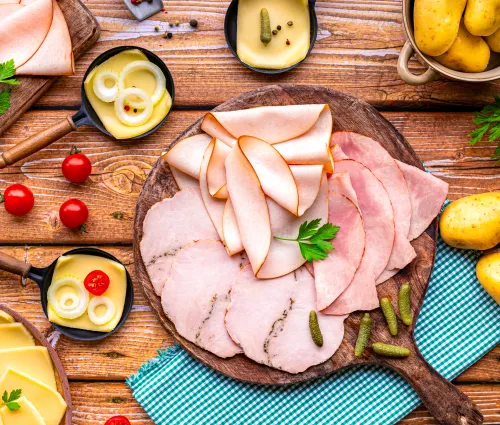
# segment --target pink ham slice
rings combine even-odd
[[[173,198],[169,198],[157,203],[148,211],[143,224],[143,235],[140,245],[141,255],[157,295],[160,295],[164,284],[170,273],[171,266],[177,252],[186,245],[196,240],[205,239],[212,239],[216,240],[218,236],[204,206],[201,196],[199,187],[185,189],[177,193]]]
[[[229,295],[231,284],[240,270],[241,264],[247,263],[244,257],[229,257],[222,244],[218,241],[200,240],[184,247],[176,256],[172,265],[170,277],[165,284],[161,297],[163,310],[175,326],[177,331],[181,336],[202,348],[224,358],[231,357],[242,352],[241,348],[232,341],[227,332],[224,322],[227,307],[230,301]]]
[[[335,248],[324,261],[314,261],[314,271],[317,300],[317,309],[322,310],[330,306],[351,283],[361,263],[365,247],[365,232],[360,212],[357,206],[345,196],[330,191],[328,196],[329,204],[328,222],[340,227],[333,244]]]
[[[393,210],[386,190],[382,184],[368,168],[353,160],[343,160],[336,162],[336,172],[348,172],[354,189],[357,196],[364,224],[366,235],[366,242],[365,251],[360,265],[351,283],[346,289],[324,312],[328,314],[343,315],[359,310],[370,310],[376,308],[379,304],[375,281],[385,269],[390,257],[394,241],[395,230]]]
[[[348,172],[337,172],[330,177],[328,183],[328,187],[329,191],[339,194],[344,196],[355,204],[359,209],[359,204],[356,193],[352,185],[350,177]]]
[[[199,187],[199,181],[196,179],[184,173],[176,168],[172,166],[169,166],[175,181],[180,190],[185,189],[189,187]]]
[[[242,348],[245,355],[256,362],[291,373],[300,373],[312,366],[325,362],[334,354],[341,344],[344,333],[344,321],[347,316],[337,317],[318,313],[318,319],[324,340],[324,345],[320,348],[313,343],[309,327],[309,314],[316,306],[314,280],[304,267],[280,278],[269,280],[259,280],[254,276],[250,267],[244,267],[233,282],[231,292],[231,301],[226,316],[226,327],[232,339]]]
[[[344,154],[367,167],[382,183],[386,189],[394,211],[394,218],[396,229],[394,245],[387,267],[388,270],[403,268],[417,256],[408,239],[411,217],[411,204],[408,189],[403,174],[390,154],[376,141],[370,138],[353,132],[342,131],[332,134],[332,143],[339,146]]]
[[[431,174],[412,166],[399,161],[395,161],[402,171],[409,189],[412,212],[409,239],[412,240],[416,238],[425,231],[432,221],[439,213],[448,193],[448,184],[445,182],[435,177]]]
[[[166,153],[162,154],[162,158],[166,160],[168,164],[196,179],[199,179],[200,170],[203,157],[208,146],[212,139],[213,138],[205,134],[199,134],[182,140],[177,143]]]

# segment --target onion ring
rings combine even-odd
[[[104,70],[104,71],[99,72],[94,76],[93,83],[93,89],[94,93],[98,98],[104,102],[108,103],[113,102],[116,98],[118,94],[118,85],[119,77],[116,72]],[[114,85],[111,87],[106,86],[105,82],[110,79],[114,81]]]
[[[124,67],[121,72],[118,81],[118,88],[120,92],[125,90],[125,80],[128,74],[134,71],[142,69],[150,71],[154,76],[156,80],[156,86],[155,91],[151,97],[154,107],[162,98],[166,89],[166,79],[164,74],[158,66],[146,60],[140,60],[131,62]],[[127,102],[130,106],[136,108],[143,109],[146,107],[143,103],[127,100]]]
[[[83,315],[87,309],[89,302],[89,294],[80,280],[72,276],[65,276],[51,284],[47,292],[47,296],[49,305],[59,317],[67,319],[75,319]],[[59,289],[66,286],[70,287],[75,290],[76,294],[66,294],[62,296],[60,300],[57,300],[56,294]],[[75,302],[69,306],[64,303],[70,299],[76,299],[77,302]]]
[[[88,306],[88,314],[89,318],[94,324],[99,325],[103,325],[109,322],[114,317],[116,312],[116,308],[112,301],[108,297],[104,296],[98,296],[92,298]],[[95,310],[99,305],[104,305],[106,308],[106,313],[102,316],[97,316]]]
[[[115,101],[114,105],[116,116],[123,124],[134,127],[139,126],[147,122],[153,114],[153,103],[151,99],[144,90],[137,88],[128,88],[119,92],[119,94]],[[140,97],[144,103],[142,112],[136,115],[132,116],[126,113],[125,108],[125,102],[128,96],[132,96],[133,95]]]

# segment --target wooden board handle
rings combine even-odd
[[[31,264],[27,263],[16,258],[6,254],[0,251],[0,269],[26,278],[31,268]]]
[[[433,417],[442,425],[478,425],[483,424],[483,415],[477,406],[464,394],[460,391],[450,382],[443,377],[429,365],[415,347],[415,352],[410,357],[403,359],[387,361],[394,370],[409,382]]]
[[[77,128],[70,115],[65,118],[65,119],[37,134],[26,139],[0,155],[0,169],[2,169],[9,165],[13,164],[46,147],[55,141],[61,138],[67,134],[73,131]]]

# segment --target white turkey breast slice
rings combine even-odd
[[[173,166],[169,165],[171,166],[169,166],[175,181],[180,190],[187,189],[185,188],[192,187],[199,187],[199,181],[189,175],[184,173]]]
[[[177,142],[168,152],[162,154],[162,158],[170,165],[196,179],[199,179],[201,164],[206,150],[213,137],[206,134],[198,134]]]
[[[314,280],[304,267],[282,277],[270,280],[260,280],[255,277],[250,267],[244,267],[233,282],[231,292],[231,301],[226,316],[226,327],[232,339],[242,348],[245,355],[256,362],[291,373],[300,373],[312,366],[325,362],[338,350],[344,335],[344,321],[347,316],[328,316],[318,312],[318,320],[324,342],[322,347],[316,346],[312,339],[309,324],[309,315],[312,310],[316,310],[316,300]]]
[[[198,186],[178,191],[174,197],[166,199],[153,205],[146,215],[143,225],[143,235],[140,245],[141,255],[156,293],[160,295],[164,284],[170,273],[171,265],[177,252],[186,245],[196,240],[205,239],[218,239],[217,233],[205,209]]]
[[[248,263],[243,253],[230,258],[221,242],[210,240],[200,240],[184,247],[177,255],[172,265],[170,277],[165,284],[161,297],[163,310],[175,326],[177,331],[181,336],[202,348],[224,358],[231,357],[243,351],[229,336],[224,323],[224,319],[230,299],[230,292],[231,284],[242,267]]]

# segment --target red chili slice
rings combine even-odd
[[[84,285],[88,291],[94,295],[99,296],[103,294],[108,288],[110,283],[110,279],[108,275],[102,271],[98,270],[94,270],[88,274],[84,281]]]

